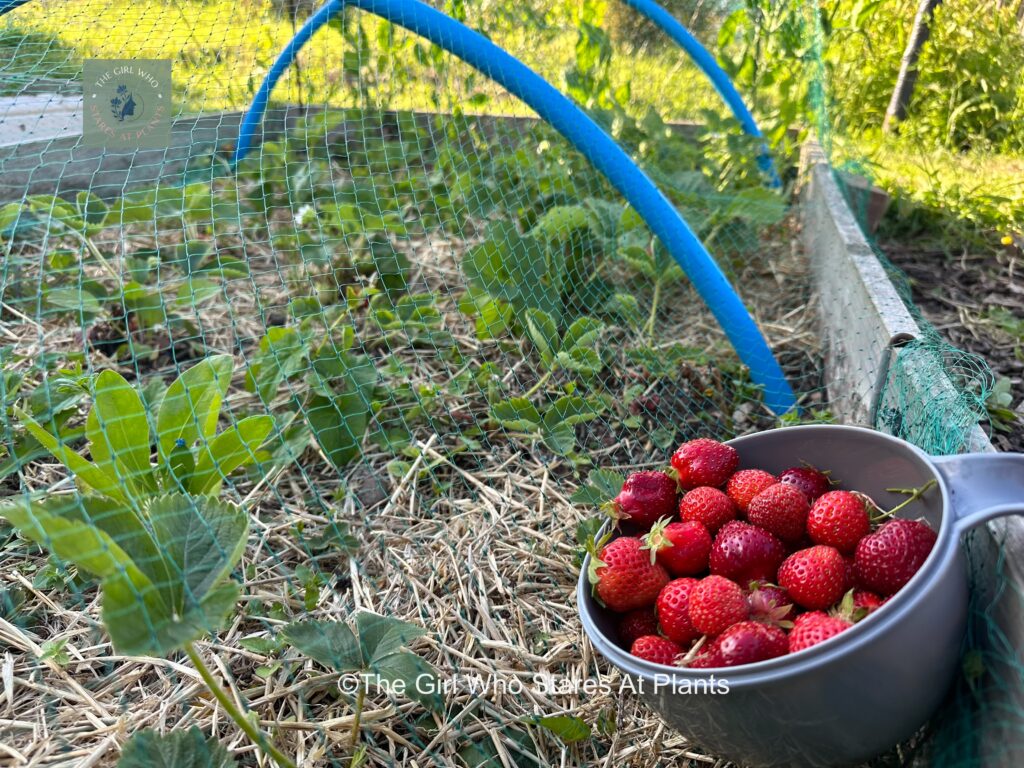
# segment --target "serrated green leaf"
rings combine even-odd
[[[554,360],[561,368],[589,375],[597,374],[603,369],[604,365],[599,353],[592,348],[578,347],[569,352],[559,352]]]
[[[530,233],[534,237],[558,243],[564,242],[581,230],[589,231],[594,228],[596,223],[592,213],[582,206],[574,205],[570,206],[555,206],[547,210],[537,221]]]
[[[538,350],[542,361],[549,365],[554,358],[560,347],[557,329],[555,322],[549,314],[537,309],[527,310],[526,317],[527,330],[531,340]]]
[[[150,462],[150,430],[145,407],[137,391],[117,371],[105,370],[96,377],[93,392],[93,404],[86,421],[86,434],[90,444],[90,453],[97,466],[108,475],[124,479],[131,488],[141,493],[152,492],[156,489]]]
[[[360,645],[364,658],[370,663],[391,654],[406,646],[411,641],[428,633],[423,627],[390,617],[383,616],[364,610],[356,614],[355,619]]]
[[[409,699],[417,701],[429,709],[440,710],[444,704],[440,695],[441,683],[435,669],[428,663],[416,654],[406,651],[400,651],[369,662],[368,670],[384,682],[388,690],[397,690],[400,684],[400,691]]]
[[[76,197],[76,206],[79,216],[92,228],[98,228],[102,226],[109,212],[109,207],[103,200],[93,193],[83,190],[78,193]]]
[[[339,672],[351,672],[363,669],[364,663],[357,639],[348,625],[342,622],[320,621],[302,621],[288,624],[283,631],[283,635],[287,642],[305,655],[325,666]]]
[[[234,768],[237,764],[225,747],[214,739],[206,739],[198,727],[193,726],[187,730],[173,730],[163,735],[149,729],[136,732],[123,748],[116,768]]]
[[[158,451],[162,461],[166,462],[177,440],[183,440],[188,447],[201,438],[211,438],[215,431],[223,399],[229,387],[234,364],[231,355],[217,355],[207,358],[184,372],[171,384],[163,398],[157,418]]]
[[[560,350],[570,352],[578,348],[589,348],[594,346],[605,327],[603,323],[593,318],[587,317],[580,317],[570,325],[563,338]]]
[[[146,510],[153,538],[172,571],[172,583],[157,585],[166,596],[166,602],[180,613],[189,610],[228,575],[240,559],[246,543],[249,527],[248,515],[236,505],[206,496],[189,497],[183,494],[170,494],[152,499]]]
[[[514,397],[493,405],[491,411],[492,416],[501,423],[504,428],[516,431],[532,431],[540,425],[542,417],[535,405],[528,399],[524,397]]]
[[[603,409],[602,405],[598,402],[586,399],[576,395],[567,395],[559,398],[546,409],[544,416],[544,423],[546,427],[551,428],[563,423],[572,426],[584,422],[592,420],[598,416]]]
[[[222,432],[210,442],[208,447],[200,447],[200,456],[191,479],[190,488],[191,492],[197,494],[217,493],[224,478],[237,468],[254,462],[256,451],[274,428],[274,419],[268,415],[254,415],[241,420],[237,425]]]
[[[550,427],[545,427],[542,433],[542,437],[545,445],[553,452],[559,455],[567,456],[575,450],[576,446],[576,437],[574,428],[571,424],[561,423]]]

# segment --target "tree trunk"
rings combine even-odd
[[[897,123],[905,119],[918,75],[917,64],[921,51],[930,34],[930,25],[934,9],[941,4],[943,0],[920,0],[910,36],[902,59],[899,73],[893,93],[883,121],[883,133],[891,133],[895,128]]]

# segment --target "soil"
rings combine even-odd
[[[990,421],[983,424],[997,450],[1024,451],[1024,306],[1024,255],[1016,245],[995,250],[964,246],[957,252],[936,248],[933,244],[892,239],[880,241],[881,248],[893,263],[906,274],[914,303],[942,336],[959,349],[979,355],[988,364],[997,380],[1002,377],[1010,379],[1011,407],[1019,417],[1014,421],[997,426]]]

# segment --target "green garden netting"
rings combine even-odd
[[[705,434],[720,439],[801,421],[845,421],[840,393],[881,380],[873,424],[939,455],[969,448],[992,381],[984,362],[951,348],[918,316],[923,333],[891,358],[859,368],[828,359],[819,296],[802,238],[797,200],[799,143],[810,136],[830,147],[828,36],[811,4],[681,2],[671,9],[720,54],[763,126],[785,186],[768,190],[756,162],[760,142],[742,133],[700,71],[657,29],[616,3],[447,2],[442,9],[493,39],[586,109],[655,181],[712,253],[753,314],[799,397],[801,414],[775,415],[684,274],[644,221],[565,139],[492,82],[437,46],[353,8],[314,38],[275,91],[253,152],[234,169],[230,164],[241,117],[273,59],[315,7],[304,0],[44,0],[0,17],[0,339],[2,419],[0,490],[10,527],[0,527],[0,639],[4,643],[0,748],[12,765],[147,765],[148,735],[121,749],[137,730],[175,731],[180,765],[223,765],[228,757],[205,739],[215,735],[241,765],[267,764],[206,690],[196,668],[228,683],[235,701],[300,765],[698,765],[716,761],[668,730],[635,696],[585,695],[578,681],[617,674],[588,647],[575,612],[579,529],[607,496],[608,473],[659,467],[680,441]],[[977,542],[975,613],[958,688],[932,725],[878,764],[980,765],[994,727],[1008,751],[1020,740],[1019,661],[994,620],[1012,590],[1001,546]],[[172,60],[170,145],[154,149],[101,149],[80,136],[84,62],[99,59]],[[438,690],[400,695],[337,685],[362,670],[393,677],[436,675]],[[949,383],[940,399],[920,381]]]

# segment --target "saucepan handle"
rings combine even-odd
[[[1000,516],[1024,513],[1024,453],[974,453],[937,457],[932,460],[948,485],[953,513],[958,531],[962,532]]]

